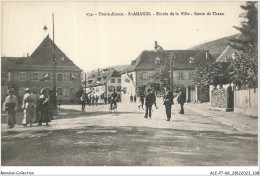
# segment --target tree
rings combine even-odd
[[[199,66],[195,71],[195,73],[193,77],[194,82],[201,86],[210,85],[214,85],[214,86],[227,84],[231,82],[230,77],[231,73],[229,69],[231,64],[230,62],[215,62],[208,64]]]
[[[164,64],[166,65],[162,65],[155,69],[154,74],[153,72],[153,76],[155,83],[160,84],[161,88],[166,87],[164,86],[169,86],[170,84],[170,76],[169,69],[170,71],[169,64]]]
[[[230,40],[230,46],[237,50],[241,52],[235,60],[235,62],[231,65],[230,69],[232,73],[232,80],[235,84],[240,85],[244,84],[250,86],[248,87],[253,87],[257,86],[258,74],[258,21],[258,17],[257,2],[247,1],[246,5],[242,5],[241,8],[247,11],[239,16],[245,18],[245,21],[241,22],[241,27],[234,27],[242,33],[240,38]]]

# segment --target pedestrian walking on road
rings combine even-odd
[[[134,103],[136,103],[136,94],[134,97]]]
[[[133,97],[131,93],[130,100],[131,104],[133,101]]]
[[[40,118],[38,126],[41,126],[43,121],[44,122],[45,122],[47,126],[48,124],[51,120],[49,106],[49,98],[46,90],[44,89],[42,89],[41,92],[41,94],[39,98],[39,104],[40,114]]]
[[[3,111],[6,112],[7,110],[8,116],[8,124],[9,128],[13,128],[16,123],[16,112],[18,103],[17,98],[14,94],[14,90],[13,88],[9,90],[8,90],[7,94],[8,94],[3,104]]]
[[[140,94],[140,103],[142,104],[138,106],[139,110],[141,106],[143,110],[144,101],[145,95],[142,91]]]
[[[23,96],[22,108],[24,111],[24,117],[23,122],[22,122],[24,126],[27,126],[29,123],[31,127],[32,126],[33,120],[33,118],[35,114],[35,101],[30,89],[28,88],[26,88],[25,91],[24,98]]]
[[[154,104],[156,108],[157,110],[158,108],[156,102],[156,96],[154,92],[154,91],[151,92],[153,99]]]
[[[105,95],[104,100],[105,104],[107,104],[107,97]]]
[[[81,107],[82,111],[85,111],[86,99],[86,94],[83,92],[81,97],[80,97],[82,108]]]
[[[94,93],[91,98],[92,102],[93,107],[95,103],[95,98]]]
[[[99,98],[97,94],[95,100],[96,106],[97,106]]]
[[[173,96],[172,91],[171,93],[169,87],[165,87],[165,94],[163,98],[166,111],[167,119],[167,121],[170,121],[171,117],[171,108],[173,104]]]
[[[152,106],[154,102],[153,101],[153,97],[151,93],[151,89],[149,89],[148,88],[146,97],[145,102],[146,108],[146,112],[144,117],[147,118],[148,118],[148,114],[151,120],[152,113],[151,115],[152,111],[151,113],[152,109]]]
[[[179,89],[179,93],[177,97],[177,101],[180,105],[181,109],[179,113],[180,114],[184,114],[184,104],[186,101],[186,96],[184,92],[180,87]]]

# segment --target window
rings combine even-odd
[[[70,89],[70,93],[73,97],[75,93],[74,88],[72,88]]]
[[[63,81],[63,74],[58,74],[57,77],[58,82],[59,81]]]
[[[115,79],[111,79],[111,83],[115,83]]]
[[[146,72],[142,73],[141,73],[140,77],[141,75],[141,79],[148,79],[148,73]]]
[[[50,73],[42,73],[41,76],[41,80],[50,80]]]
[[[188,59],[190,64],[191,64],[195,63],[195,59],[192,57],[191,57]]]
[[[178,80],[183,80],[184,79],[183,74],[184,73],[180,72],[178,74]]]
[[[120,92],[121,90],[121,86],[117,86],[116,89],[117,92]]]
[[[33,80],[36,81],[38,80],[38,75],[39,77],[38,73],[33,73]]]
[[[189,72],[189,79],[192,79],[192,72]]]
[[[121,79],[118,79],[118,83],[121,83]]]
[[[156,65],[157,63],[158,65],[161,64],[161,59],[158,57],[157,56],[154,60]]]
[[[62,88],[58,88],[57,91],[57,95],[63,95]]]
[[[21,81],[25,81],[25,73],[21,73],[23,72],[19,73],[19,80]]]
[[[77,80],[78,76],[77,74],[69,74],[69,79],[68,80],[70,81]]]
[[[116,88],[113,86],[109,86],[108,89],[109,92],[114,92],[112,91]]]

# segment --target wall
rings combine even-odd
[[[38,92],[43,88],[53,89],[53,77],[52,70],[48,71],[42,71],[36,70],[38,71],[32,71],[22,70],[20,71],[12,71],[11,74],[11,84],[16,90],[18,96],[19,102],[22,98],[24,93],[24,88],[29,88]],[[57,70],[56,74],[62,73],[63,75],[63,81],[56,81],[56,91],[57,89],[57,92],[60,87],[62,91],[62,95],[58,97],[62,100],[62,103],[67,104],[74,103],[78,103],[79,99],[78,97],[75,97],[75,93],[81,88],[81,82],[80,71],[73,71]],[[52,74],[50,80],[41,81],[39,80],[43,78],[42,74],[44,74],[44,73],[48,73]],[[70,81],[69,78],[69,74],[76,74],[78,75],[77,79]],[[25,73],[25,80],[20,81],[19,77],[21,71]],[[39,76],[37,80],[32,80],[32,73],[36,73],[37,72]],[[57,80],[58,76],[56,76]]]
[[[121,94],[122,100],[122,102],[126,102],[130,101],[130,97],[132,93],[133,97],[136,93],[136,87],[135,89],[136,81],[136,72],[129,72],[128,75],[132,74],[133,80],[133,81],[130,80],[126,73],[122,74],[121,77],[121,88],[122,90],[126,90],[127,91],[122,91],[122,96]]]
[[[248,115],[254,116],[258,116],[258,88],[254,89],[238,90],[235,90],[234,95],[234,103],[235,109],[233,109],[237,112],[240,112],[245,114]]]
[[[218,108],[227,108],[227,89],[221,88],[216,88],[212,90],[211,93],[211,107]]]
[[[193,85],[194,85],[192,77],[190,77],[190,73],[189,75],[190,72],[192,76],[193,71],[191,70],[173,70],[173,83],[177,85],[183,85],[187,87]],[[183,73],[183,77],[181,80],[179,77],[179,73]]]

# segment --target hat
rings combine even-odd
[[[30,88],[26,88],[25,91],[26,92],[31,92]]]

